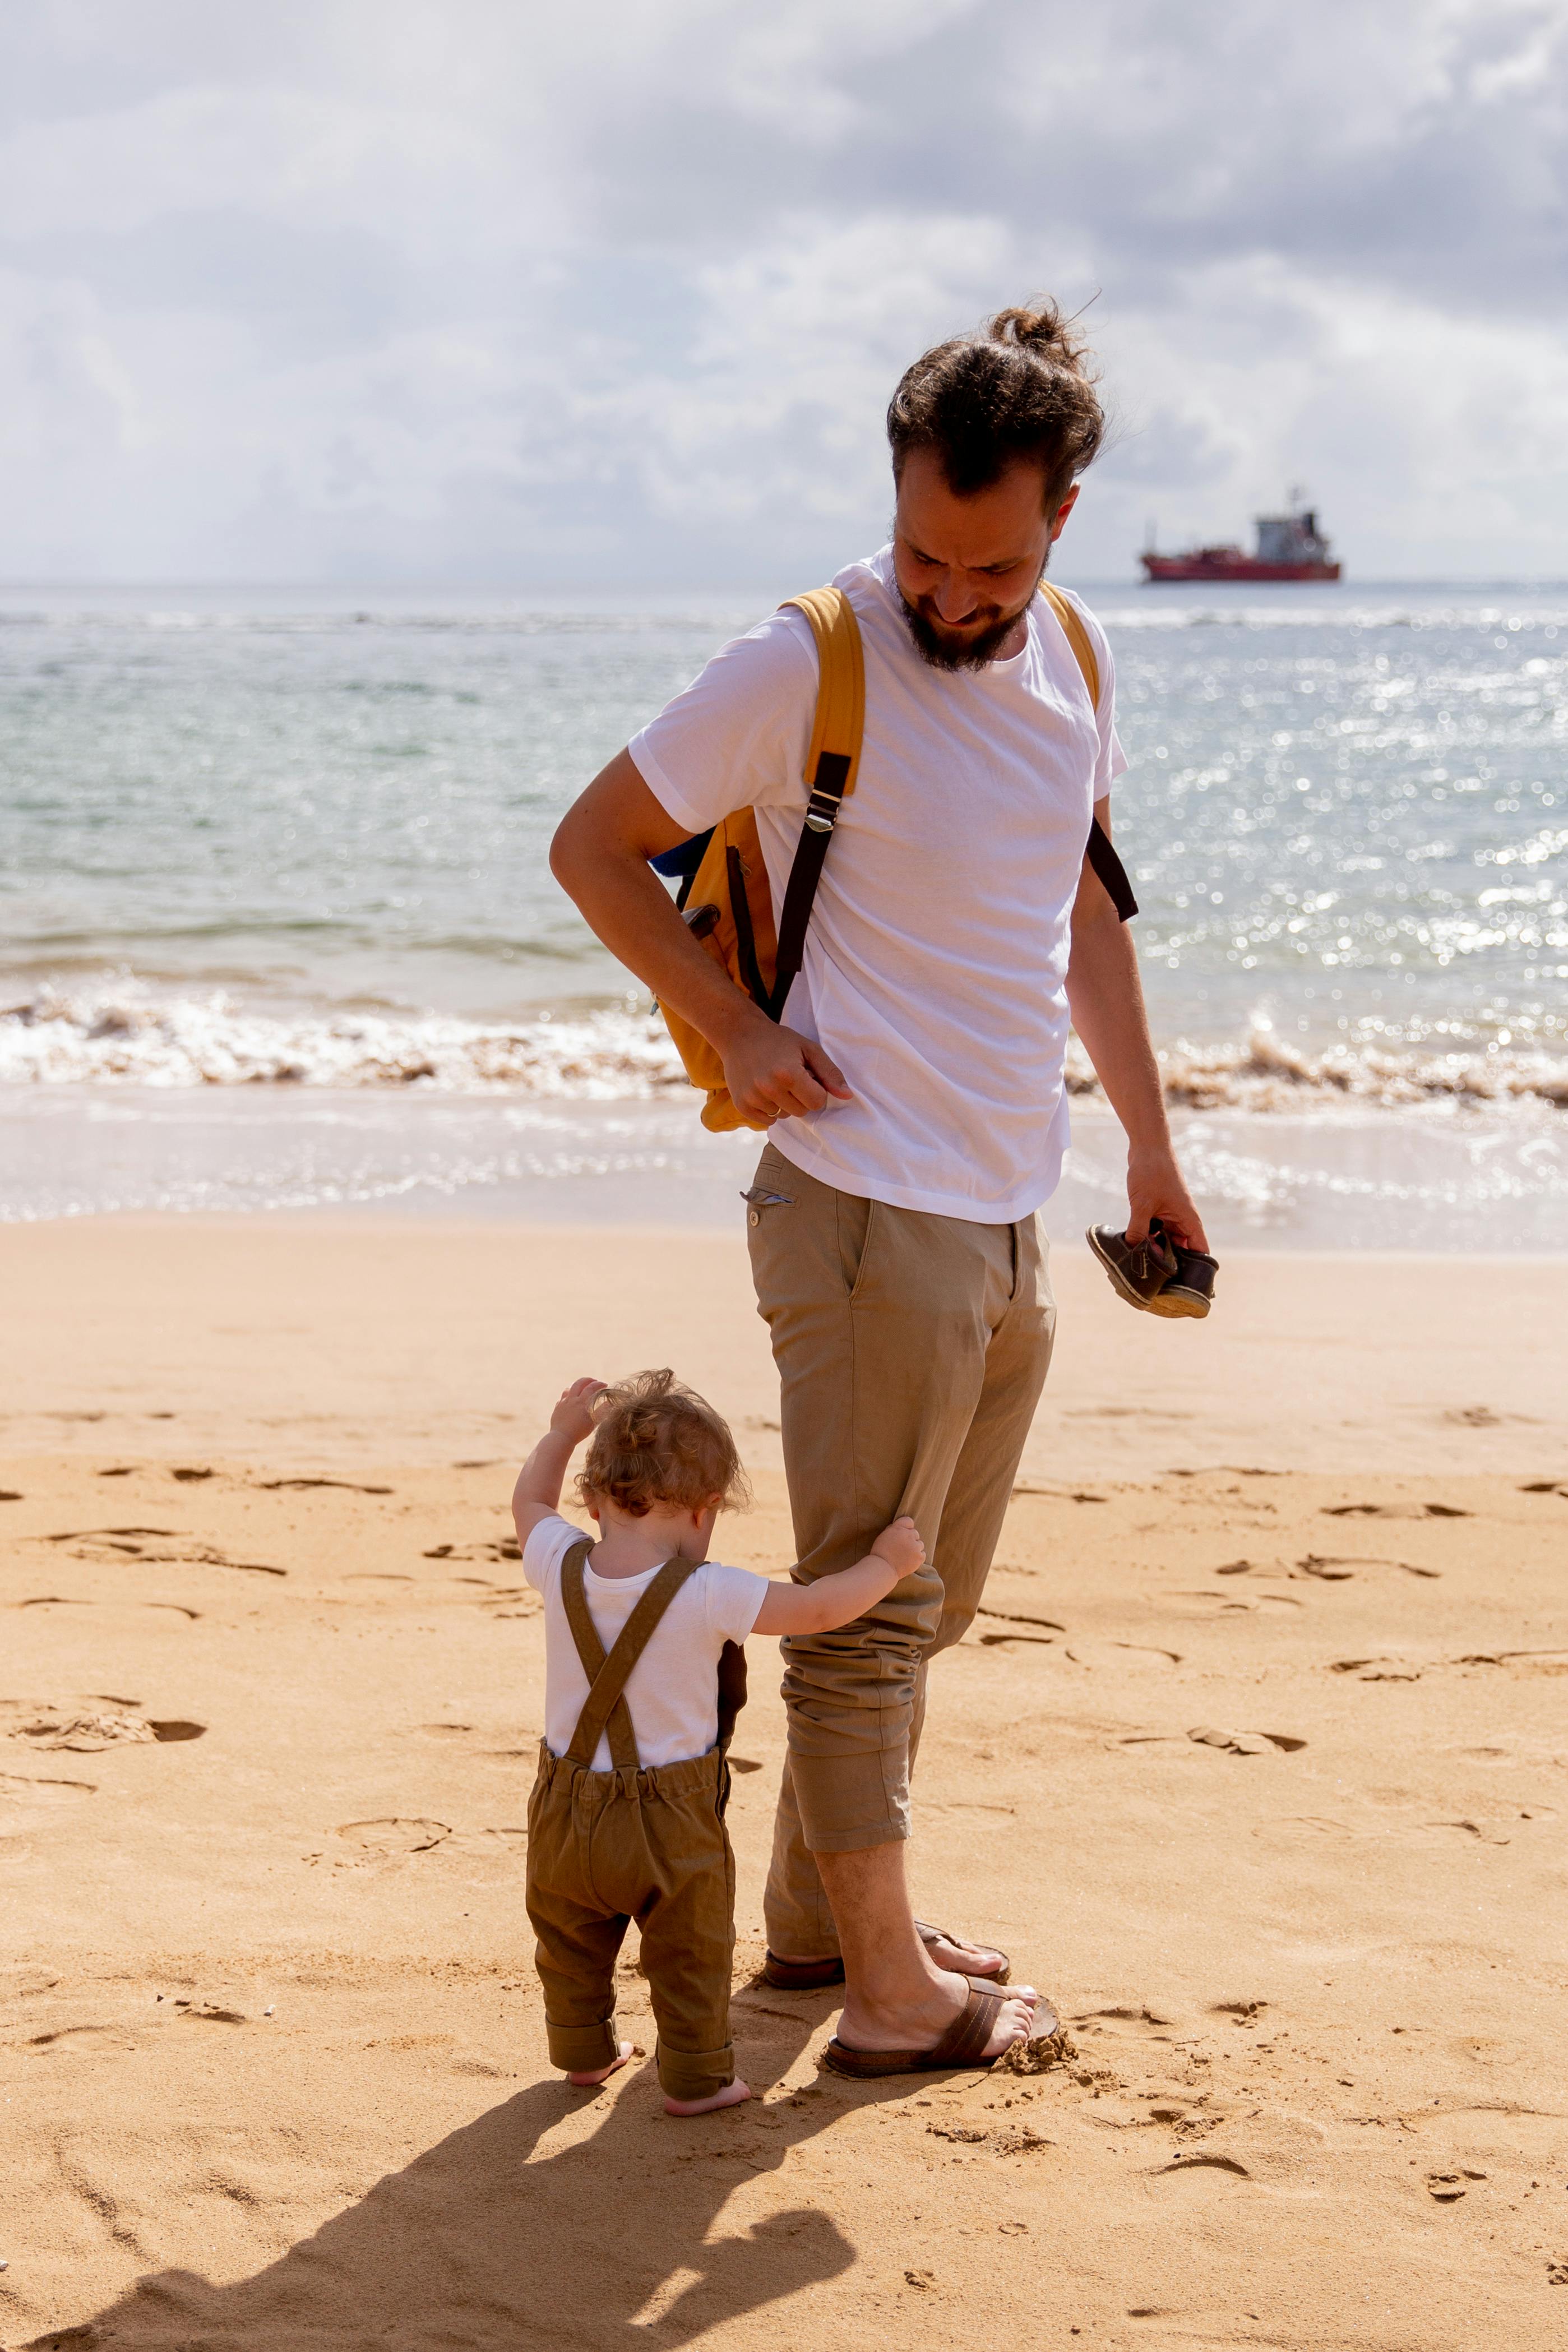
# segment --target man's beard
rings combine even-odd
[[[988,623],[979,633],[956,641],[946,635],[918,607],[911,604],[899,590],[903,614],[918,653],[928,666],[952,673],[987,667],[998,656],[1001,646],[1028,608],[1028,604]]]

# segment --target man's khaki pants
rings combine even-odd
[[[866,1849],[909,1836],[909,1773],[924,1711],[925,1667],[933,1653],[959,1640],[975,1616],[1050,1358],[1056,1318],[1035,1218],[993,1225],[902,1210],[840,1192],[806,1174],[768,1145],[757,1170],[756,1190],[780,1196],[779,1203],[753,1202],[747,1228],[759,1311],[768,1324],[781,1383],[781,1428],[800,1581],[849,1567],[894,1517],[912,1515],[925,1540],[928,1561],[863,1617],[835,1632],[784,1640],[788,1744],[765,1906],[768,1947],[788,1957],[829,1957],[840,1940],[812,1854]]]

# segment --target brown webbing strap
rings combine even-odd
[[[632,1718],[623,1696],[625,1684],[664,1613],[698,1563],[675,1558],[665,1563],[640,1599],[608,1654],[594,1626],[584,1592],[583,1571],[591,1544],[587,1538],[570,1550],[563,1563],[561,1591],[567,1619],[590,1688],[565,1759],[591,1769],[601,1735],[608,1735],[613,1769],[636,1771],[640,1762]]]

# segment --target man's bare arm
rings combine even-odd
[[[831,1097],[851,1099],[841,1072],[820,1045],[770,1021],[693,938],[648,861],[687,837],[651,792],[627,751],[619,752],[572,805],[555,834],[550,853],[551,870],[603,944],[665,1003],[694,1025],[721,1055],[731,1097],[747,1116],[768,1119],[821,1108]]]
[[[1150,1217],[1156,1215],[1188,1246],[1207,1249],[1203,1225],[1177,1167],[1168,1127],[1160,1076],[1149,1031],[1134,947],[1105,889],[1086,859],[1072,912],[1067,990],[1073,1024],[1128,1138],[1129,1241],[1136,1242],[1146,1234]],[[1099,802],[1095,814],[1109,836],[1110,803]]]

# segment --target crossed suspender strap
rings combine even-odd
[[[561,1591],[568,1622],[591,1689],[564,1759],[591,1770],[601,1737],[607,1733],[614,1769],[636,1771],[640,1761],[632,1718],[623,1696],[625,1684],[660,1620],[698,1563],[678,1558],[665,1563],[642,1595],[608,1654],[596,1631],[586,1600],[582,1575],[591,1543],[586,1538],[567,1553],[562,1568]]]

